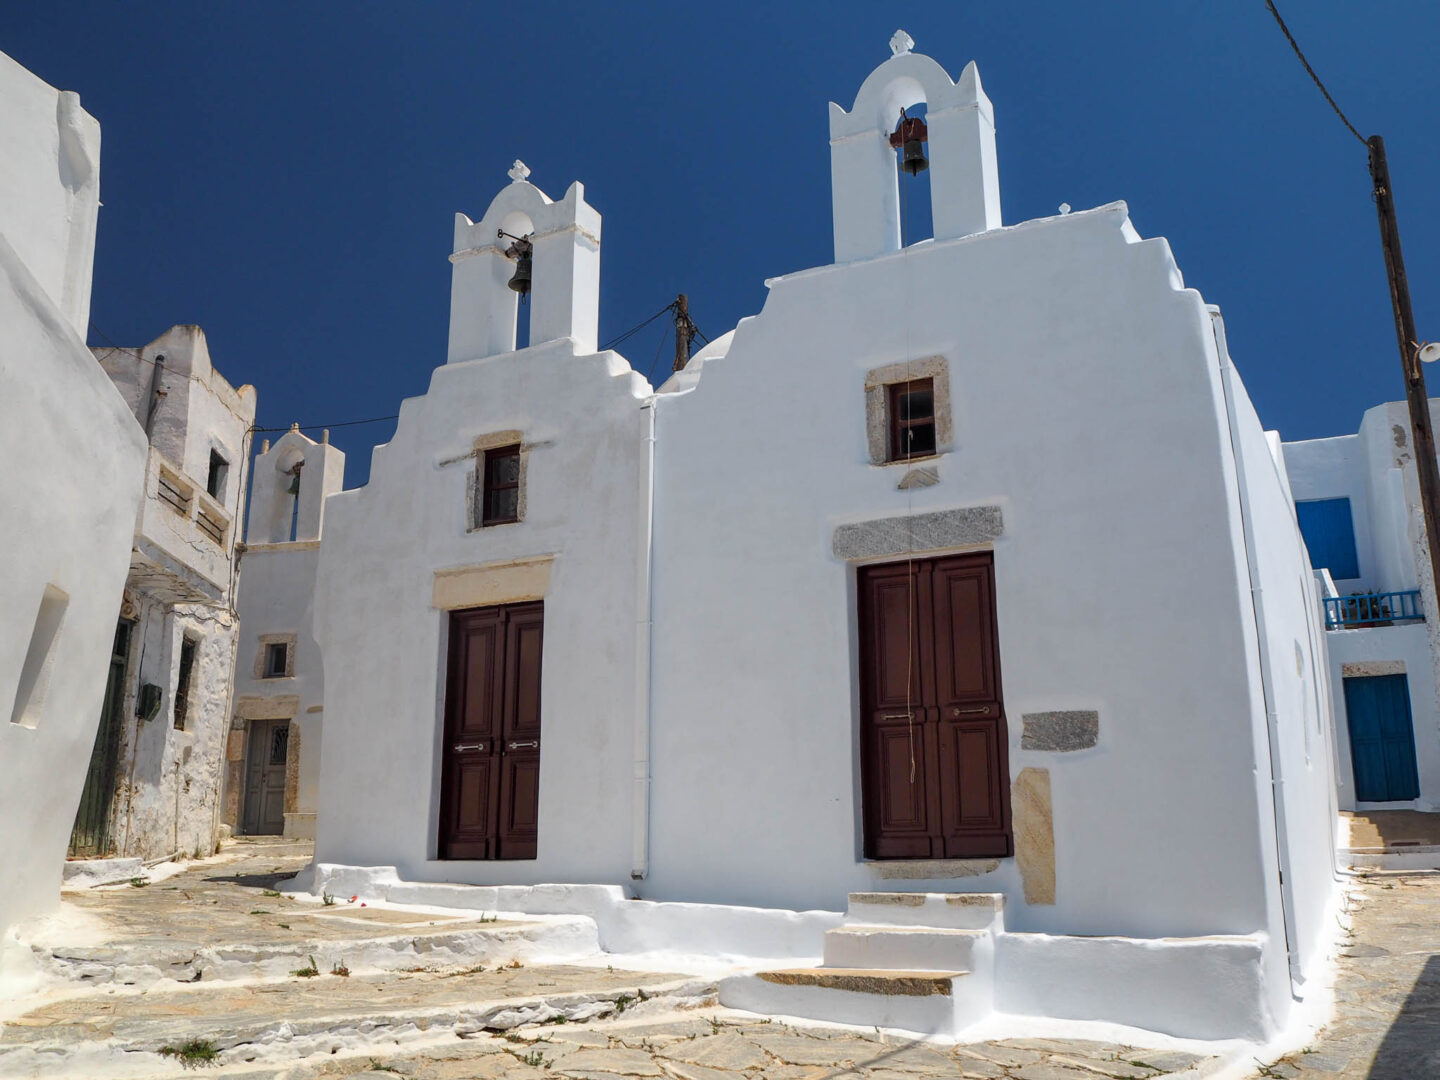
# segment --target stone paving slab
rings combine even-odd
[[[1440,1077],[1440,877],[1399,873],[1376,873],[1359,877],[1359,898],[1352,914],[1352,927],[1338,961],[1335,1017],[1304,1050],[1258,1067],[1255,1075],[1290,1080],[1429,1080]]]
[[[528,1029],[480,1044],[467,1041],[374,1057],[316,1062],[309,1071],[265,1074],[295,1080],[432,1080],[527,1080],[531,1077],[566,1077],[572,1080],[611,1080],[623,1076],[681,1080],[831,1080],[843,1077],[884,1080],[1104,1080],[1108,1077],[1159,1077],[1202,1063],[1200,1056],[1167,1051],[1170,1068],[1137,1067],[1138,1054],[1157,1054],[1117,1044],[1056,1040],[1038,1048],[1036,1041],[1019,1040],[952,1046],[870,1032],[757,1023],[722,1011],[702,1010],[702,1016],[636,1024],[615,1021],[601,1024]],[[1008,1066],[996,1064],[997,1059],[1018,1062]]]

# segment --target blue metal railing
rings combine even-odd
[[[1421,608],[1419,590],[1364,594],[1324,598],[1326,629],[1374,626],[1404,621],[1424,620],[1425,616]]]

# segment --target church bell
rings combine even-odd
[[[889,142],[891,147],[901,149],[901,169],[913,176],[928,168],[929,163],[922,146],[928,138],[928,129],[923,119],[908,117],[902,108],[897,127],[890,137]]]
[[[303,465],[303,461],[297,463],[291,470],[292,476],[292,480],[287,490],[287,495],[298,496],[300,489],[300,471]]]
[[[508,287],[520,295],[522,299],[528,295],[531,289],[533,257],[533,243],[527,238],[510,237],[514,241],[503,254],[516,261],[516,267],[508,283]],[[500,229],[498,236],[503,237],[510,235]]]

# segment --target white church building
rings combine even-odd
[[[656,390],[618,352],[597,350],[601,222],[578,181],[553,202],[518,169],[478,221],[456,215],[449,350],[424,396],[404,401],[394,439],[375,451],[368,484],[326,499],[313,628],[324,655],[326,732],[319,787],[316,886],[341,865],[372,868],[371,883],[444,882],[500,887],[492,902],[523,910],[584,910],[671,927],[698,903],[791,922],[790,956],[826,959],[727,982],[721,1001],[762,1011],[953,1032],[993,1011],[1121,1022],[1194,1037],[1263,1036],[1281,1027],[1313,984],[1334,920],[1331,704],[1322,616],[1277,437],[1264,432],[1231,360],[1218,310],[1185,284],[1166,240],[1141,237],[1124,203],[1003,225],[992,106],[971,63],[956,81],[899,33],[848,109],[830,105],[835,261],[770,280],[766,304]],[[934,237],[903,244],[898,143],[913,168],[928,154]],[[509,284],[522,269],[533,275],[526,306]],[[940,966],[920,997],[904,978]],[[529,319],[529,347],[516,350],[517,312]],[[534,890],[547,882],[608,889]]]

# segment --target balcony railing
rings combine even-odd
[[[1369,627],[1387,625],[1398,622],[1423,621],[1425,617],[1420,604],[1420,594],[1418,590],[1363,594],[1325,598],[1326,629]]]

